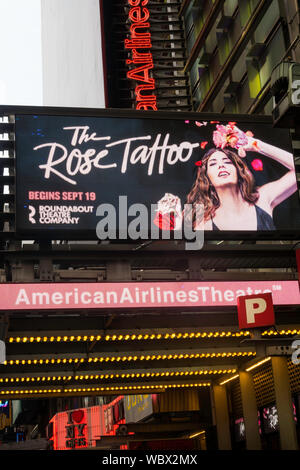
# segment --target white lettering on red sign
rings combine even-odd
[[[263,293],[259,295],[245,296],[241,296],[237,299],[238,319],[240,329],[255,328],[265,326],[270,326],[275,324],[275,317],[274,313],[272,293]],[[279,291],[275,290],[274,294]]]
[[[175,282],[149,283],[145,282],[121,283],[66,283],[0,284],[1,310],[54,309],[71,309],[84,307],[93,308],[134,308],[155,307],[201,307],[236,306],[238,297],[245,296],[263,297],[267,293],[272,293],[274,305],[300,305],[300,295],[298,281],[283,281],[275,285],[270,281],[264,281],[250,282],[242,281],[240,282]],[[255,317],[259,317],[257,310]],[[250,311],[250,317],[254,313]],[[280,284],[281,289],[277,289]]]
[[[245,300],[246,310],[247,322],[248,324],[255,323],[255,315],[257,315],[265,312],[267,307],[267,304],[264,298],[251,298],[251,299],[247,299]]]

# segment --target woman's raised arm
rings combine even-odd
[[[297,185],[294,162],[293,155],[289,152],[272,145],[256,139],[250,136],[248,139],[249,146],[246,150],[251,150],[259,153],[276,161],[286,167],[289,171],[283,176],[277,180],[269,183],[267,183],[259,188],[260,199],[271,206],[269,207],[273,210],[278,205],[293,194],[297,189]]]

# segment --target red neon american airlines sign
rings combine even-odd
[[[213,307],[226,306],[237,306],[237,297],[242,296],[271,292],[274,305],[300,305],[300,294],[298,281],[252,281],[230,282],[200,282],[159,282],[149,283],[145,282],[103,283],[49,283],[17,284],[9,283],[0,285],[1,310],[55,309],[71,309],[88,308],[92,309],[127,308]]]
[[[135,90],[136,100],[136,109],[147,110],[157,110],[157,101],[156,95],[148,92],[155,90],[155,80],[150,76],[150,72],[153,68],[153,57],[151,51],[152,46],[151,41],[151,33],[147,29],[151,27],[149,21],[150,15],[149,9],[145,8],[149,0],[127,0],[131,7],[129,11],[129,18],[131,22],[130,31],[130,39],[125,39],[125,48],[131,50],[131,58],[126,61],[127,65],[135,65],[127,73],[127,77],[137,83]]]

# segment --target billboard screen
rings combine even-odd
[[[177,233],[179,239],[191,238],[185,228],[193,232],[204,232],[206,237],[212,239],[228,238],[237,239],[241,236],[274,238],[279,233],[289,238],[300,228],[300,210],[294,162],[289,132],[284,129],[274,129],[269,121],[240,120],[190,120],[180,113],[169,113],[169,120],[159,112],[140,112],[123,117],[112,116],[107,113],[102,116],[16,115],[16,196],[17,232],[26,238],[36,236],[68,239],[155,239]],[[151,113],[151,118],[144,115]]]

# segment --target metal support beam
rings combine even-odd
[[[272,357],[272,364],[277,410],[278,412],[281,450],[298,450],[298,444],[296,431],[296,427],[293,415],[292,400],[289,375],[287,364],[287,359],[284,357]]]
[[[230,427],[227,396],[227,391],[225,386],[214,384],[213,389],[214,404],[216,423],[217,427],[218,447],[219,450],[231,450],[231,444]]]
[[[5,341],[7,337],[9,325],[9,316],[6,314],[0,316],[0,340],[1,340]]]
[[[253,379],[251,374],[245,371],[240,371],[239,375],[240,377],[240,385],[242,401],[244,422],[245,426],[246,436],[246,444],[247,450],[261,450],[261,441],[259,433],[258,422],[258,412],[257,408],[255,391],[254,386]]]
[[[131,274],[131,268],[130,261],[125,260],[127,261],[109,261],[106,263],[107,275],[107,280],[110,281],[127,281],[132,279]]]

